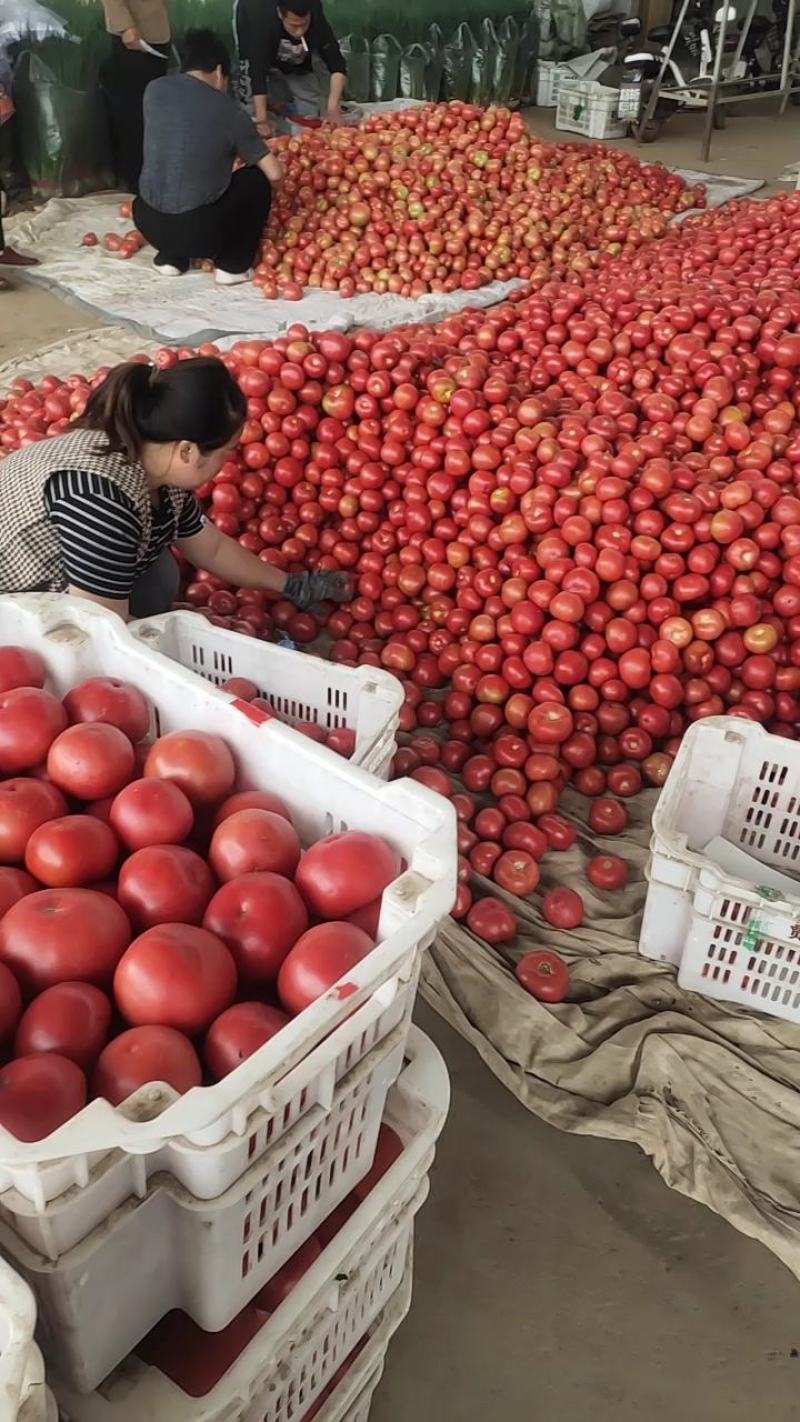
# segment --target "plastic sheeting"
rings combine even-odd
[[[680,990],[673,968],[637,955],[639,922],[646,891],[644,872],[655,791],[627,802],[630,820],[627,836],[595,841],[583,827],[586,802],[568,792],[559,809],[574,819],[580,838],[572,851],[549,854],[543,863],[543,889],[568,883],[584,896],[588,916],[580,929],[566,934],[544,923],[539,912],[540,896],[524,905],[489,884],[487,890],[506,898],[521,918],[518,940],[500,956],[451,919],[423,961],[423,996],[475,1048],[492,1071],[532,1112],[564,1131],[634,1142],[645,1152],[670,1187],[710,1207],[741,1232],[762,1242],[800,1278],[800,1220],[795,1159],[800,1121],[800,1027]],[[571,1001],[548,1008],[528,995],[515,980],[512,966],[527,950],[554,946],[569,962],[572,975]],[[622,892],[600,895],[587,883],[584,864],[598,850],[622,856],[630,866],[630,883]]]

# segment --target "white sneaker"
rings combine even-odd
[[[168,277],[179,277],[185,273],[179,268],[170,264],[164,264],[154,263],[155,270],[161,275]]]
[[[223,286],[232,286],[249,282],[253,276],[252,268],[240,273],[231,273],[217,267],[215,276],[216,284]]]

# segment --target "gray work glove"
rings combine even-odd
[[[284,589],[283,596],[301,610],[308,610],[326,601],[342,603],[352,599],[353,593],[352,578],[348,573],[327,571],[316,571],[290,575],[287,579]]]

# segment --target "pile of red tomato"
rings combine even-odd
[[[264,560],[291,571],[312,567],[348,570],[355,579],[355,600],[318,617],[199,576],[186,585],[183,602],[257,631],[284,629],[301,644],[326,634],[326,651],[337,662],[387,667],[406,683],[396,768],[452,798],[458,816],[462,874],[455,914],[493,944],[513,938],[516,924],[505,902],[482,899],[487,876],[512,895],[537,893],[542,856],[573,844],[576,830],[558,809],[566,783],[589,798],[588,829],[604,837],[626,829],[626,801],[644,785],[661,785],[686,726],[701,718],[725,713],[758,721],[780,735],[796,736],[800,706],[800,195],[731,206],[683,224],[656,243],[528,289],[488,312],[466,312],[432,327],[315,335],[299,324],[276,343],[243,342],[223,357],[249,399],[241,447],[204,492],[213,522]],[[20,382],[0,416],[0,442],[9,447],[59,431],[82,405],[90,384],[79,377],[30,389]],[[580,892],[562,886],[542,898],[543,916],[557,927],[576,927],[583,913]],[[587,875],[593,888],[616,893],[625,883],[625,865],[613,855],[600,855]],[[157,359],[167,365],[185,352],[165,351]]]
[[[552,271],[584,273],[604,254],[630,250],[664,232],[670,214],[703,205],[702,188],[687,189],[683,181],[659,165],[646,166],[617,151],[571,143],[547,144],[531,135],[519,113],[456,102],[377,116],[358,126],[305,132],[275,145],[286,175],[276,194],[255,279],[267,298],[299,299],[305,286],[349,295],[393,293],[412,298],[428,293],[476,289],[496,280],[546,278]]]
[[[6,646],[0,650],[0,1040],[7,1061],[0,1069],[0,1124],[24,1141],[44,1138],[97,1095],[119,1105],[146,1082],[165,1081],[180,1093],[227,1075],[374,949],[383,890],[401,873],[400,857],[382,839],[354,831],[328,836],[303,851],[289,812],[279,797],[264,790],[235,790],[236,764],[224,739],[198,730],[173,731],[150,743],[151,708],[137,688],[111,678],[91,678],[60,699],[45,688],[47,668],[36,652]]]

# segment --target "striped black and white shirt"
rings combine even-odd
[[[164,485],[155,504],[142,465],[108,449],[103,436],[94,431],[76,428],[61,436],[37,442],[0,460],[0,593],[36,591],[64,591],[70,585],[97,596],[126,601],[136,581],[172,542],[198,534],[206,522],[194,493]]]

